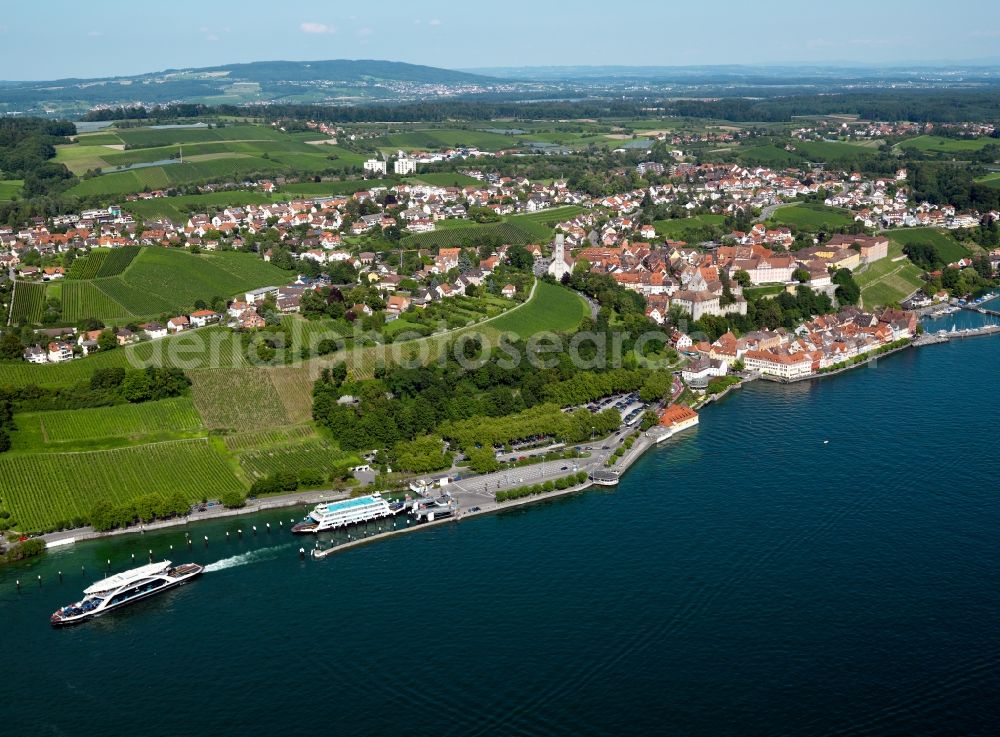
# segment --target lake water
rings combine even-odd
[[[845,375],[787,386],[758,382],[703,411],[700,426],[646,454],[615,489],[591,491],[488,517],[418,532],[316,561],[300,561],[286,526],[301,510],[190,525],[195,544],[187,551],[184,528],[77,545],[28,564],[0,568],[0,627],[6,660],[0,722],[14,734],[275,735],[579,735],[624,734],[744,735],[996,735],[1000,706],[1000,485],[996,468],[1000,396],[995,388],[1000,339],[990,336],[906,351]],[[117,571],[171,552],[174,561],[216,562],[213,570],[186,587],[73,629],[52,631],[46,617],[108,569]]]

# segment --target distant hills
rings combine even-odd
[[[541,66],[454,70],[392,61],[343,59],[314,61],[265,61],[198,68],[181,68],[130,76],[21,82],[0,81],[0,114],[40,115],[76,119],[94,107],[195,103],[208,105],[313,104],[345,106],[469,99],[491,102],[559,100],[629,99],[643,101],[683,97],[741,97],[749,99],[823,93],[856,93],[860,91],[952,89],[994,91],[1000,88],[1000,65],[993,60],[961,63],[931,62],[877,66],[856,63],[804,65],[787,64],[755,65],[621,66]]]
[[[466,91],[488,91],[500,80],[485,75],[384,60],[326,60],[322,61],[265,61],[200,68],[171,69],[138,75],[92,79],[71,78],[56,80],[20,82],[0,80],[0,113],[77,115],[97,105],[162,104],[173,102],[198,102],[208,104],[237,104],[266,102],[356,104],[361,102],[418,100],[440,96],[442,86],[455,94]]]

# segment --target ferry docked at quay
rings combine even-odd
[[[292,527],[292,532],[298,534],[312,534],[346,527],[393,516],[403,511],[406,506],[404,502],[388,502],[378,492],[367,496],[327,503],[318,504],[303,520]]]
[[[78,602],[62,607],[50,616],[52,626],[59,627],[77,624],[135,602],[179,586],[201,574],[205,567],[194,562],[175,566],[169,560],[143,566],[111,576],[95,583],[84,590],[84,598]]]

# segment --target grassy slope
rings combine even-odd
[[[789,226],[794,225],[801,229],[812,230],[822,229],[824,226],[833,228],[848,225],[853,222],[853,218],[848,211],[840,208],[829,207],[814,203],[797,204],[780,207],[774,213],[770,222],[774,224]]]
[[[948,264],[970,255],[969,249],[957,241],[945,230],[930,228],[910,228],[893,230],[889,234],[890,240],[902,246],[917,243],[928,243],[934,246],[942,260]]]
[[[872,307],[901,301],[923,285],[922,271],[907,259],[896,261],[886,257],[856,274],[855,279],[862,290],[862,302],[865,307]]]
[[[253,288],[286,283],[290,275],[252,255],[232,252],[194,255],[182,250],[150,247],[142,249],[120,276],[68,282],[65,297],[65,319],[72,321],[93,317],[109,322],[121,322],[191,309],[197,300],[211,301],[215,297],[230,297]]]

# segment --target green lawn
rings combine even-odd
[[[653,225],[659,237],[675,240],[691,241],[706,238],[702,237],[707,235],[705,229],[710,227],[721,226],[725,220],[725,216],[714,214],[703,214],[688,218],[654,221]]]
[[[490,322],[489,326],[497,330],[514,332],[524,338],[528,338],[535,334],[547,331],[556,332],[568,332],[579,326],[583,318],[591,315],[587,303],[576,293],[564,287],[546,282],[539,281],[534,298],[521,307]]]
[[[781,284],[774,284],[757,287],[744,288],[743,293],[746,299],[755,299],[763,297],[768,297],[775,296],[785,291],[785,285]]]
[[[815,203],[805,203],[784,206],[777,209],[772,216],[770,223],[778,225],[795,226],[800,229],[810,231],[827,230],[853,224],[853,217],[849,211],[840,208],[830,207]]]
[[[922,270],[907,259],[896,261],[887,258],[876,262],[855,274],[855,279],[862,291],[862,305],[867,308],[900,302],[925,284],[921,278]]]

